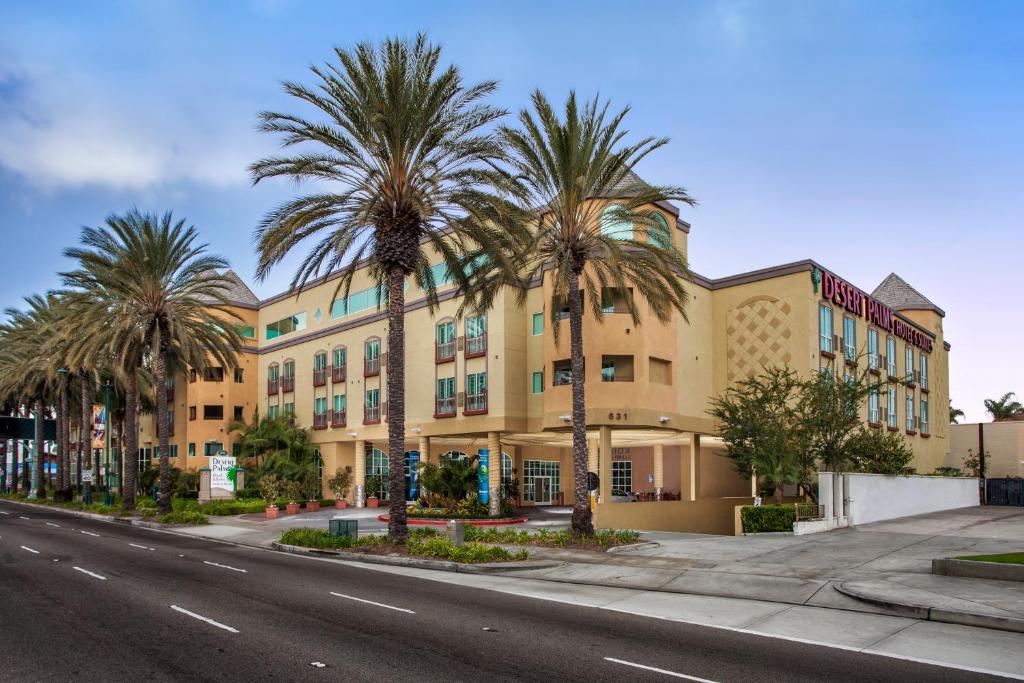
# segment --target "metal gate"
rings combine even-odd
[[[989,505],[1024,506],[1024,478],[987,478],[986,483],[987,501]]]

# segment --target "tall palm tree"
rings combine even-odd
[[[81,335],[97,353],[104,349],[124,382],[126,398],[126,471],[125,492],[133,501],[137,463],[137,407],[140,370],[146,359],[151,364],[156,405],[160,477],[158,510],[162,515],[171,512],[167,391],[168,368],[188,366],[202,370],[213,360],[228,370],[235,369],[241,345],[227,297],[233,282],[220,274],[229,266],[222,257],[206,255],[207,244],[197,244],[198,232],[183,220],[175,221],[170,211],[160,216],[134,209],[122,215],[110,215],[102,228],[82,228],[81,247],[69,249],[64,254],[78,261],[78,269],[61,275],[87,314],[82,316]]]
[[[1024,413],[1024,406],[1018,401],[1014,400],[1015,392],[1007,392],[998,399],[985,399],[984,404],[987,412],[991,414],[994,422],[1010,420]]]
[[[959,424],[959,419],[964,418],[965,414],[963,410],[953,407],[950,399],[949,406],[949,420],[951,424]]]
[[[311,277],[341,269],[337,290],[347,296],[354,274],[366,258],[370,274],[386,293],[388,327],[386,377],[388,412],[390,507],[389,535],[404,539],[405,365],[404,284],[410,274],[426,292],[431,310],[438,302],[428,254],[438,252],[459,286],[470,276],[462,266],[466,242],[487,245],[493,234],[489,224],[500,215],[502,204],[490,188],[501,179],[491,164],[503,154],[495,138],[484,129],[505,113],[480,102],[497,87],[492,81],[466,86],[457,67],[439,68],[440,49],[421,35],[414,40],[388,39],[378,46],[364,42],[349,50],[336,48],[337,62],[311,68],[318,82],[312,87],[292,82],[283,83],[286,93],[319,110],[321,121],[278,112],[262,112],[260,128],[265,132],[282,134],[284,147],[308,143],[308,152],[261,160],[250,167],[254,183],[276,177],[318,181],[318,191],[286,202],[266,215],[255,234],[259,257],[256,276],[262,280],[277,263],[307,240],[315,240],[291,284],[300,290]]]
[[[686,260],[664,232],[665,227],[651,210],[655,203],[675,200],[691,205],[696,203],[682,187],[648,185],[632,171],[643,158],[666,144],[668,139],[647,137],[630,144],[623,142],[628,133],[622,126],[628,107],[611,116],[597,97],[579,107],[574,93],[569,94],[561,118],[541,91],[532,94],[532,111],[525,109],[519,113],[519,127],[501,126],[499,139],[510,155],[511,174],[522,215],[531,213],[532,230],[502,230],[505,242],[492,246],[492,253],[520,255],[510,277],[508,264],[493,262],[493,272],[480,279],[471,297],[475,306],[489,308],[502,285],[519,285],[519,302],[525,301],[524,284],[541,277],[548,277],[552,285],[551,324],[558,343],[560,313],[567,305],[570,333],[574,489],[573,532],[577,537],[594,533],[588,497],[583,338],[584,304],[599,322],[603,317],[603,290],[608,287],[624,292],[633,287],[639,297],[625,296],[624,303],[635,324],[640,324],[638,299],[643,299],[657,320],[667,322],[675,311],[685,318],[688,295],[683,283],[688,277]]]

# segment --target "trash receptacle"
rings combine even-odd
[[[354,519],[346,519],[337,517],[329,520],[329,534],[333,537],[349,537],[354,540],[358,538],[358,520]]]
[[[451,520],[447,522],[446,529],[446,535],[449,541],[456,545],[462,545],[464,542],[464,530],[465,522],[458,520]]]

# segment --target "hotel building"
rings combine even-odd
[[[585,311],[586,398],[590,469],[601,474],[595,521],[599,526],[733,533],[735,506],[749,503],[757,485],[736,474],[707,412],[710,400],[733,382],[768,365],[786,365],[803,374],[824,368],[841,376],[859,359],[876,375],[906,379],[906,383],[872,395],[862,417],[873,428],[900,432],[914,451],[917,472],[930,472],[944,463],[948,448],[948,346],[943,335],[943,311],[893,273],[868,295],[813,260],[801,261],[718,279],[692,275],[688,322],[677,315],[664,325],[640,302],[641,325],[634,325],[617,291],[607,291],[603,322]],[[550,278],[536,284],[520,307],[507,292],[482,316],[456,317],[460,297],[437,258],[440,308],[432,313],[415,281],[407,283],[406,469],[420,459],[436,461],[445,454],[500,454],[500,466],[490,466],[490,490],[515,481],[523,505],[569,503],[572,496],[568,324],[561,313],[552,318]],[[246,345],[238,372],[175,377],[172,464],[184,469],[206,468],[209,455],[234,450],[238,435],[226,431],[232,418],[285,414],[309,428],[320,452],[324,485],[339,467],[352,466],[357,490],[368,496],[367,478],[387,472],[386,318],[377,289],[363,268],[356,274],[347,298],[335,298],[338,274],[320,278],[298,293],[291,290],[260,302],[238,278],[231,299],[243,322]],[[691,228],[670,203],[650,207],[663,223],[664,233],[685,255]],[[153,424],[143,422],[140,459],[152,457],[156,439]],[[648,504],[621,504],[627,491],[662,500]],[[552,325],[564,326],[556,344]],[[614,204],[615,197],[593,200]]]

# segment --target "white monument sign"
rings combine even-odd
[[[235,483],[233,473],[236,467],[236,457],[220,456],[211,456],[209,460],[211,476],[211,494],[217,489],[219,489],[228,494],[233,494],[235,490]]]

